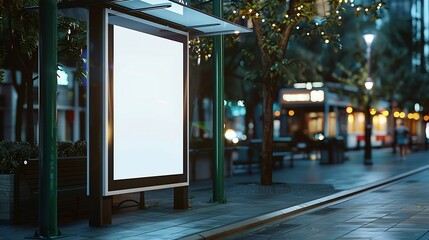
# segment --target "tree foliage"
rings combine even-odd
[[[15,137],[17,141],[21,141],[22,123],[24,108],[24,99],[27,105],[26,142],[34,143],[34,116],[33,112],[34,94],[33,90],[34,82],[38,77],[33,76],[37,71],[39,35],[38,16],[38,12],[33,10],[29,7],[37,6],[39,1],[35,0],[0,0],[0,19],[1,23],[0,50],[0,68],[10,70],[10,74],[12,82],[17,94],[15,130]],[[58,59],[66,65],[76,65],[77,71],[76,77],[79,79],[85,74],[81,57],[82,50],[86,45],[86,29],[85,25],[75,20],[63,17],[59,17],[58,24],[59,29],[58,34],[58,42],[59,46]],[[0,80],[3,81],[4,72],[0,72]],[[18,78],[17,72],[21,72],[21,79]]]
[[[242,1],[232,1],[227,4],[225,16],[230,20],[239,23],[243,23],[253,30],[253,37],[255,44],[250,48],[244,49],[245,62],[244,66],[248,72],[247,77],[256,81],[261,82],[263,98],[263,126],[261,177],[261,183],[265,185],[272,184],[273,118],[273,105],[279,86],[284,85],[289,85],[297,81],[296,69],[302,69],[302,61],[296,61],[289,57],[290,50],[289,43],[293,40],[297,40],[305,38],[313,38],[318,39],[324,44],[329,44],[335,52],[341,49],[340,35],[336,32],[342,21],[342,14],[350,9],[358,15],[370,16],[374,20],[380,15],[384,2],[380,1],[372,1],[367,6],[355,5],[352,1],[338,0],[276,0],[272,1],[256,0],[244,0]],[[260,65],[255,68],[255,64]]]

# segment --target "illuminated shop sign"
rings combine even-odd
[[[311,90],[313,91],[308,91],[304,92],[300,91],[301,92],[284,92],[282,95],[282,102],[285,103],[319,103],[324,102],[325,98],[325,94],[323,90]]]

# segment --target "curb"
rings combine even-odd
[[[179,239],[186,240],[215,239],[217,239],[224,237],[268,223],[289,216],[313,209],[317,207],[348,198],[354,195],[380,187],[399,180],[409,176],[429,169],[429,165],[428,165],[382,180],[352,189],[343,191],[324,197],[314,200],[290,207],[265,214],[240,221],[235,223],[212,229],[204,231],[181,238]]]

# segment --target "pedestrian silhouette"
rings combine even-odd
[[[396,127],[395,132],[396,138],[396,142],[399,148],[399,152],[401,159],[405,159],[406,152],[407,150],[407,146],[409,141],[408,134],[409,136],[409,131],[407,127],[405,126],[403,122],[401,122],[399,126]]]

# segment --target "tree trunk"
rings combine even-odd
[[[261,185],[272,185],[273,181],[272,180],[273,160],[272,162],[273,142],[273,112],[274,94],[272,81],[269,77],[264,81],[263,88],[263,128],[261,160]]]

